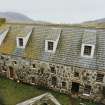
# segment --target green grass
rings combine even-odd
[[[31,86],[26,84],[18,83],[14,81],[6,79],[7,78],[0,77],[0,94],[2,97],[5,105],[16,105],[18,103],[28,99],[42,94],[46,92],[50,92],[42,88],[38,88],[38,87],[36,88],[35,86]],[[50,91],[59,101],[62,105],[70,105],[70,101],[68,96],[66,95],[51,91]]]
[[[18,83],[15,81],[10,80],[3,77],[0,77],[0,97],[2,97],[4,104],[5,105],[16,105],[18,103],[31,98],[42,94],[48,92],[52,93],[57,99],[61,104],[62,105],[81,105],[78,103],[82,102],[86,104],[87,105],[95,105],[97,104],[87,101],[82,101],[79,99],[72,99],[68,96],[64,94],[60,94],[60,93],[45,89],[41,87],[40,88],[38,87],[33,86],[25,84],[19,83]]]

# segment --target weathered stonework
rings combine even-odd
[[[105,73],[104,71],[96,70],[90,70],[83,68],[79,67],[69,66],[58,64],[34,60],[31,59],[31,60],[23,58],[13,56],[5,55],[1,55],[0,60],[0,74],[5,76],[8,78],[13,79],[19,82],[20,81],[26,83],[30,83],[28,84],[43,86],[52,90],[62,92],[60,93],[73,94],[79,96],[83,98],[89,99],[93,99],[95,101],[100,101],[104,103],[105,101],[105,89]],[[100,73],[104,75],[103,80],[104,81],[97,82],[97,74]],[[86,90],[85,88],[86,86],[90,88],[90,90]]]

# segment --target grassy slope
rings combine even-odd
[[[61,104],[62,105],[81,105],[78,103],[85,103],[85,105],[95,105],[97,104],[88,101],[77,99],[72,99],[66,95],[55,92],[50,90],[46,90],[46,89],[33,86],[25,84],[19,83],[16,82],[2,77],[0,77],[0,96],[2,96],[3,100],[5,105],[16,105],[18,103],[31,98],[42,94],[46,92],[51,92],[58,100]]]
[[[15,105],[15,104],[25,100],[29,98],[31,98],[37,96],[46,92],[48,92],[47,90],[43,89],[39,89],[34,86],[26,85],[27,84],[16,83],[15,81],[7,80],[9,79],[0,78],[0,92],[4,100],[5,104],[6,105]],[[61,94],[50,91],[60,102],[62,105],[70,105],[70,102],[69,97],[63,94]]]

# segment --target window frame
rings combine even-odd
[[[53,51],[54,46],[54,42],[50,41],[48,41],[48,43],[48,47],[47,45],[49,51]],[[53,45],[49,45],[49,44],[51,44]]]
[[[92,87],[93,86],[87,85],[84,86],[83,95],[90,96],[92,91]],[[89,88],[90,86],[90,90],[88,94],[86,90],[88,86]]]
[[[24,37],[17,37],[17,47],[20,48],[24,48],[25,46],[24,47],[25,41]],[[19,39],[23,39],[23,44],[24,45],[20,46],[20,42]]]
[[[94,55],[95,45],[89,44],[82,44],[81,51],[81,56],[84,57],[89,58],[93,58]],[[90,55],[84,55],[85,46],[91,46],[91,51]]]
[[[45,40],[45,52],[54,53],[56,49],[55,46],[56,48],[56,41],[50,40]],[[51,50],[48,49],[48,42],[53,42],[53,49]]]
[[[31,84],[35,84],[35,77],[33,75],[31,78]]]
[[[20,47],[23,47],[24,43],[23,38],[18,38],[18,42]]]
[[[103,83],[104,79],[104,74],[100,73],[97,73],[96,78],[96,82],[98,82]],[[100,78],[101,78],[101,79],[100,80]]]
[[[66,88],[67,86],[67,82],[63,81],[62,82],[62,88]]]
[[[75,77],[79,78],[80,74],[78,73],[80,72],[74,71],[74,77]]]

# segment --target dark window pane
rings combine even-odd
[[[90,57],[91,53],[92,46],[85,46],[84,49],[84,55],[89,55]]]
[[[51,72],[54,73],[55,73],[55,67],[53,66],[49,67],[51,68]]]
[[[57,85],[57,78],[56,77],[52,77],[52,85],[55,86]]]
[[[34,64],[32,64],[33,68],[36,68],[36,65]]]
[[[84,92],[86,94],[90,94],[91,90],[91,86],[87,85],[85,85]]]
[[[79,77],[79,73],[78,72],[74,72],[74,77]]]
[[[48,42],[48,50],[53,50],[53,42]]]
[[[104,75],[102,74],[97,74],[97,76],[96,81],[99,82],[103,82],[103,79]]]
[[[23,46],[23,38],[19,38],[19,46]]]
[[[33,76],[31,79],[32,81],[30,82],[35,83],[35,78]]]
[[[62,82],[62,87],[65,88],[66,86],[66,82]]]
[[[15,61],[13,61],[13,64],[17,64],[17,62]]]
[[[102,92],[104,97],[105,97],[105,87],[104,85],[103,90]]]

